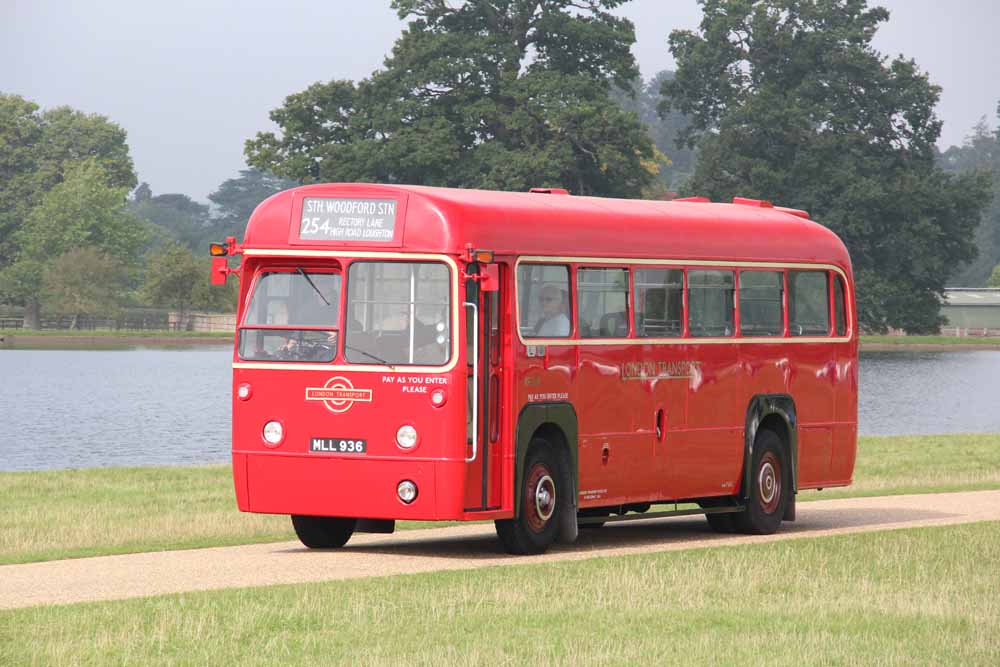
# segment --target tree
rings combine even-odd
[[[168,307],[178,311],[182,322],[193,308],[220,311],[234,311],[236,296],[232,284],[221,286],[211,286],[210,261],[209,257],[197,258],[183,243],[169,242],[159,249],[148,254],[144,279],[140,293],[144,301],[151,305]]]
[[[959,267],[949,279],[948,285],[959,287],[982,286],[989,279],[991,268],[1000,261],[1000,193],[1000,131],[990,131],[984,117],[974,127],[962,146],[951,147],[939,157],[939,163],[944,170],[950,173],[985,172],[992,182],[994,195],[975,231],[974,242],[979,254],[975,259]]]
[[[103,168],[107,186],[133,188],[136,180],[124,130],[103,116],[83,113],[67,107],[60,107],[41,112],[36,104],[16,95],[0,94],[0,270],[12,263],[17,252],[16,235],[33,208],[38,205],[47,192],[63,180],[67,166],[86,159],[93,159]]]
[[[654,177],[649,164],[654,157],[652,144],[634,114],[622,110],[608,98],[612,83],[624,88],[639,75],[630,48],[635,39],[632,23],[608,13],[626,0],[481,0],[453,3],[436,0],[394,0],[392,4],[401,18],[411,20],[382,69],[366,80],[321,82],[285,99],[284,106],[271,112],[271,118],[281,129],[281,138],[267,131],[246,142],[247,163],[299,181],[368,181],[524,190],[532,186],[563,186],[579,194],[636,196]]]
[[[208,198],[217,206],[217,216],[212,227],[219,241],[228,236],[242,237],[247,222],[254,209],[265,199],[279,192],[297,186],[298,182],[280,177],[262,170],[252,168],[245,170],[241,170],[238,177],[224,181]]]
[[[684,184],[690,177],[694,167],[695,151],[685,146],[677,146],[678,135],[688,124],[687,118],[677,110],[670,111],[661,116],[658,110],[660,99],[660,91],[664,82],[674,79],[674,72],[663,70],[644,83],[641,79],[634,81],[631,90],[614,89],[611,96],[625,110],[634,112],[642,123],[647,127],[649,135],[655,146],[669,162],[668,168],[658,173],[659,190],[675,190]]]
[[[195,201],[185,194],[170,193],[154,196],[148,190],[149,198],[138,198],[145,195],[140,186],[128,208],[135,216],[148,222],[153,236],[153,245],[158,246],[171,240],[179,241],[196,251],[200,247],[204,252],[209,239],[215,236],[213,223],[208,206]]]
[[[998,264],[994,267],[989,279],[988,284],[989,287],[1000,288],[1000,264]]]
[[[52,259],[74,249],[89,246],[112,257],[124,267],[132,267],[147,236],[144,224],[125,211],[125,199],[128,189],[107,186],[109,176],[95,158],[91,158],[66,167],[64,180],[45,193],[40,203],[31,210],[25,223],[13,236],[18,249],[15,262],[0,273],[0,294],[25,303],[25,328],[39,327],[39,314],[44,268]]]
[[[73,316],[70,328],[75,329],[80,315],[114,315],[120,308],[127,288],[128,276],[127,266],[117,259],[90,246],[72,249],[59,256],[44,268],[41,293],[47,309],[55,313]]]
[[[989,195],[989,185],[981,174],[948,175],[935,165],[935,143],[942,127],[934,111],[940,92],[911,60],[883,58],[870,44],[879,24],[889,19],[887,10],[867,7],[866,0],[701,0],[705,12],[698,32],[672,31],[669,46],[678,63],[675,80],[664,82],[662,111],[679,110],[691,118],[681,140],[699,148],[699,160],[688,190],[722,200],[738,195],[767,199],[808,211],[842,238],[851,252],[857,284],[859,318],[874,331],[893,325],[914,332],[935,331],[940,323],[939,304],[946,278],[956,265],[973,257],[972,232]]]

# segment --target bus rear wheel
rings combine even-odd
[[[321,549],[340,548],[346,544],[354,532],[357,520],[353,518],[308,516],[300,515],[292,515],[291,519],[295,532],[302,544],[311,549]]]
[[[495,524],[498,536],[505,550],[510,554],[523,555],[544,553],[555,540],[566,501],[563,497],[569,490],[568,474],[562,457],[543,439],[533,439],[525,464],[520,493],[521,503],[519,516],[513,519],[497,520]]]
[[[790,491],[790,472],[783,442],[775,432],[770,430],[762,430],[757,434],[751,463],[750,496],[745,510],[732,516],[736,527],[741,532],[751,534],[771,534],[777,530],[784,515]]]

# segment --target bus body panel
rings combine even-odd
[[[511,517],[514,511],[517,416],[526,405],[548,402],[571,403],[578,419],[578,506],[582,508],[734,495],[741,491],[746,409],[755,394],[789,394],[798,410],[799,488],[850,484],[854,466],[857,434],[857,327],[850,260],[842,241],[821,225],[774,209],[727,204],[672,203],[363,184],[305,186],[269,198],[256,209],[246,231],[238,320],[243,322],[255,273],[275,264],[349,266],[353,256],[400,262],[415,254],[447,254],[461,273],[470,247],[494,251],[500,290],[496,405],[477,406],[480,419],[497,426],[476,460],[466,463],[467,382],[472,366],[466,332],[466,275],[456,275],[456,356],[447,370],[378,371],[337,361],[328,369],[297,369],[294,364],[256,364],[234,355],[234,390],[245,382],[254,388],[250,401],[233,400],[233,474],[238,506],[245,511],[393,519],[474,519]],[[518,329],[517,264],[541,258],[570,266],[574,292],[577,266],[733,267],[752,264],[784,272],[793,268],[834,267],[847,283],[848,337],[803,343],[787,336],[769,340],[640,340],[631,329],[624,339],[525,340]],[[392,244],[302,241],[297,238],[298,220],[305,197],[390,198],[401,203]],[[321,400],[306,400],[307,390],[323,387],[336,376],[372,394],[341,412],[330,411]],[[367,447],[364,455],[309,452],[309,441],[314,438],[365,438]],[[264,423],[273,417],[286,425],[285,440],[278,448],[267,447],[260,434]],[[418,428],[421,443],[410,453],[395,445],[396,429],[405,422]],[[416,481],[421,491],[411,506],[399,501],[394,488],[401,479]],[[430,406],[426,390],[442,382],[449,399],[441,409]],[[488,478],[486,503],[480,503],[484,462]]]

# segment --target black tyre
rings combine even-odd
[[[782,520],[790,492],[790,472],[788,460],[782,440],[774,431],[763,430],[757,433],[751,465],[750,487],[750,498],[744,511],[733,515],[735,526],[740,532],[752,534],[771,534],[777,530]]]
[[[567,468],[563,458],[545,440],[537,438],[532,440],[526,460],[520,491],[521,504],[519,516],[513,519],[495,521],[496,530],[504,549],[511,554],[523,555],[543,553],[554,542],[558,532],[559,522],[567,504],[570,486]]]
[[[300,515],[292,515],[291,519],[295,532],[302,544],[311,549],[321,549],[340,548],[346,544],[354,532],[357,520],[353,518],[307,516]]]
[[[578,511],[578,518],[585,518],[590,519],[586,522],[578,522],[578,530],[589,530],[601,528],[605,525],[605,521],[595,521],[592,519],[607,519],[609,515],[609,511],[598,508],[591,508]]]
[[[736,531],[734,519],[734,513],[706,513],[706,519],[711,529],[716,532],[721,533],[732,533]],[[729,497],[722,497],[718,498],[706,498],[698,501],[699,506],[704,509],[735,505],[736,501]]]
[[[736,527],[733,513],[711,513],[706,515],[706,519],[711,529],[716,532],[726,534],[736,532]]]

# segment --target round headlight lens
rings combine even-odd
[[[396,439],[398,445],[404,449],[411,449],[416,445],[418,436],[415,427],[408,425],[403,425],[397,430]]]
[[[251,397],[252,393],[252,386],[248,383],[241,383],[237,389],[237,395],[239,399],[243,400],[247,400]]]
[[[281,423],[277,421],[268,421],[263,428],[263,437],[266,442],[272,445],[279,445],[283,439],[283,427]]]
[[[412,503],[417,496],[418,491],[415,483],[409,480],[404,480],[399,483],[397,487],[397,494],[401,501],[407,504]]]
[[[442,389],[436,389],[432,391],[430,396],[431,402],[435,407],[441,407],[445,402],[447,397],[446,392]]]

